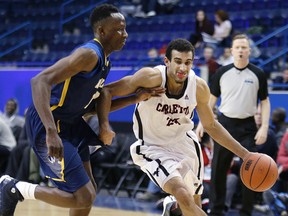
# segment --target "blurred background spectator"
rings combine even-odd
[[[280,191],[286,191],[287,193],[288,185],[288,131],[286,131],[286,132],[284,135],[280,145],[277,157],[277,162],[279,166],[279,179],[284,181],[285,186],[284,186],[283,190],[277,190]]]
[[[12,130],[13,133],[16,140],[17,141],[18,139],[25,122],[24,117],[19,115],[18,114],[18,103],[16,99],[10,98],[6,103],[4,112],[2,118],[3,116],[4,121],[9,125]]]
[[[196,16],[195,29],[193,33],[191,33],[189,40],[195,48],[198,48],[201,44],[203,41],[202,34],[203,32],[211,36],[214,34],[214,26],[212,22],[208,19],[204,11],[203,10],[199,10],[196,12]]]
[[[272,90],[288,90],[288,67],[284,69],[281,75],[277,76],[273,81],[273,84],[277,85],[276,86],[272,88],[274,89]],[[277,86],[278,84],[280,86]],[[285,86],[283,85],[286,84]]]
[[[223,52],[219,57],[217,60],[217,63],[222,66],[223,66],[233,63],[233,57],[231,53],[231,51],[229,47],[225,47],[223,50]]]
[[[157,0],[146,0],[144,1],[140,1],[141,10],[134,14],[135,17],[139,17],[143,18],[155,16],[156,14],[157,4]]]
[[[271,122],[273,128],[276,135],[276,141],[278,146],[280,146],[281,141],[283,136],[286,131],[287,127],[287,125],[285,121],[286,117],[286,112],[285,108],[281,107],[277,107],[279,108],[276,108],[272,111]]]
[[[215,57],[214,56],[214,48],[210,46],[206,46],[203,51],[203,56],[200,57],[198,66],[201,66],[201,72],[207,70],[208,74],[208,80],[207,77],[206,79],[207,75],[202,73],[201,77],[204,78],[209,84],[211,81],[213,76],[216,72],[216,71],[221,65],[217,63],[217,61]]]
[[[9,126],[1,116],[0,117],[0,174],[1,176],[4,172],[6,168],[9,156],[11,151],[16,145],[16,141],[11,129]]]
[[[211,38],[211,36],[205,33],[202,33],[203,39],[204,42],[210,45],[215,46],[228,47],[231,45],[232,33],[232,24],[229,18],[229,16],[227,12],[223,10],[217,10],[215,13],[215,22],[216,22],[214,26],[214,33]]]
[[[143,0],[139,2],[140,8],[133,16],[141,18],[147,18],[152,17],[158,14],[172,14],[175,6],[180,0]]]
[[[276,159],[278,151],[278,147],[276,137],[276,135],[273,129],[269,127],[267,137],[266,142],[260,145],[256,145],[257,151],[268,155],[276,161]],[[258,129],[261,127],[262,123],[261,106],[259,105],[256,113],[254,117],[256,124],[256,125]]]

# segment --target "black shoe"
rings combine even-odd
[[[7,175],[5,175],[0,178],[0,216],[13,216],[14,214],[15,209],[18,202],[19,201],[23,201],[24,199],[23,197],[15,185],[15,184],[19,181]]]

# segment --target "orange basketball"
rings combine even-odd
[[[269,156],[265,154],[259,153],[249,153],[249,154],[244,160],[241,166],[240,171],[240,176],[243,183],[246,187],[254,191],[260,192],[265,191],[269,189],[273,186],[276,181],[278,177],[278,169],[276,164],[273,159]]]

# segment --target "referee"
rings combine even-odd
[[[234,63],[222,67],[218,69],[213,78],[210,87],[211,94],[210,97],[210,107],[214,107],[219,97],[221,96],[221,102],[219,107],[220,115],[218,120],[238,142],[250,151],[256,151],[256,145],[263,144],[266,140],[268,131],[270,111],[270,104],[268,96],[267,80],[264,72],[259,68],[249,62],[249,56],[251,51],[248,37],[244,34],[238,34],[233,38],[231,51],[234,59]],[[227,210],[225,206],[226,186],[226,177],[234,154],[228,150],[215,142],[212,163],[210,198],[210,205],[211,211],[210,216],[223,216]],[[242,183],[242,207],[240,210],[240,216],[251,216],[253,208],[255,193],[247,188]],[[257,105],[259,101],[261,105],[262,124],[258,131],[254,120],[254,116],[257,110]],[[203,128],[200,123],[196,131],[199,138],[203,133]]]

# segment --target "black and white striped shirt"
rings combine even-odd
[[[265,100],[268,96],[267,79],[265,74],[260,68],[250,63],[245,68],[241,69],[236,68],[233,63],[222,67],[218,69],[211,82],[210,88],[211,94],[217,97],[221,97],[221,103],[219,109],[219,111],[228,117],[233,118],[237,118],[242,119],[247,118],[252,116],[256,113],[258,100],[259,101]]]

